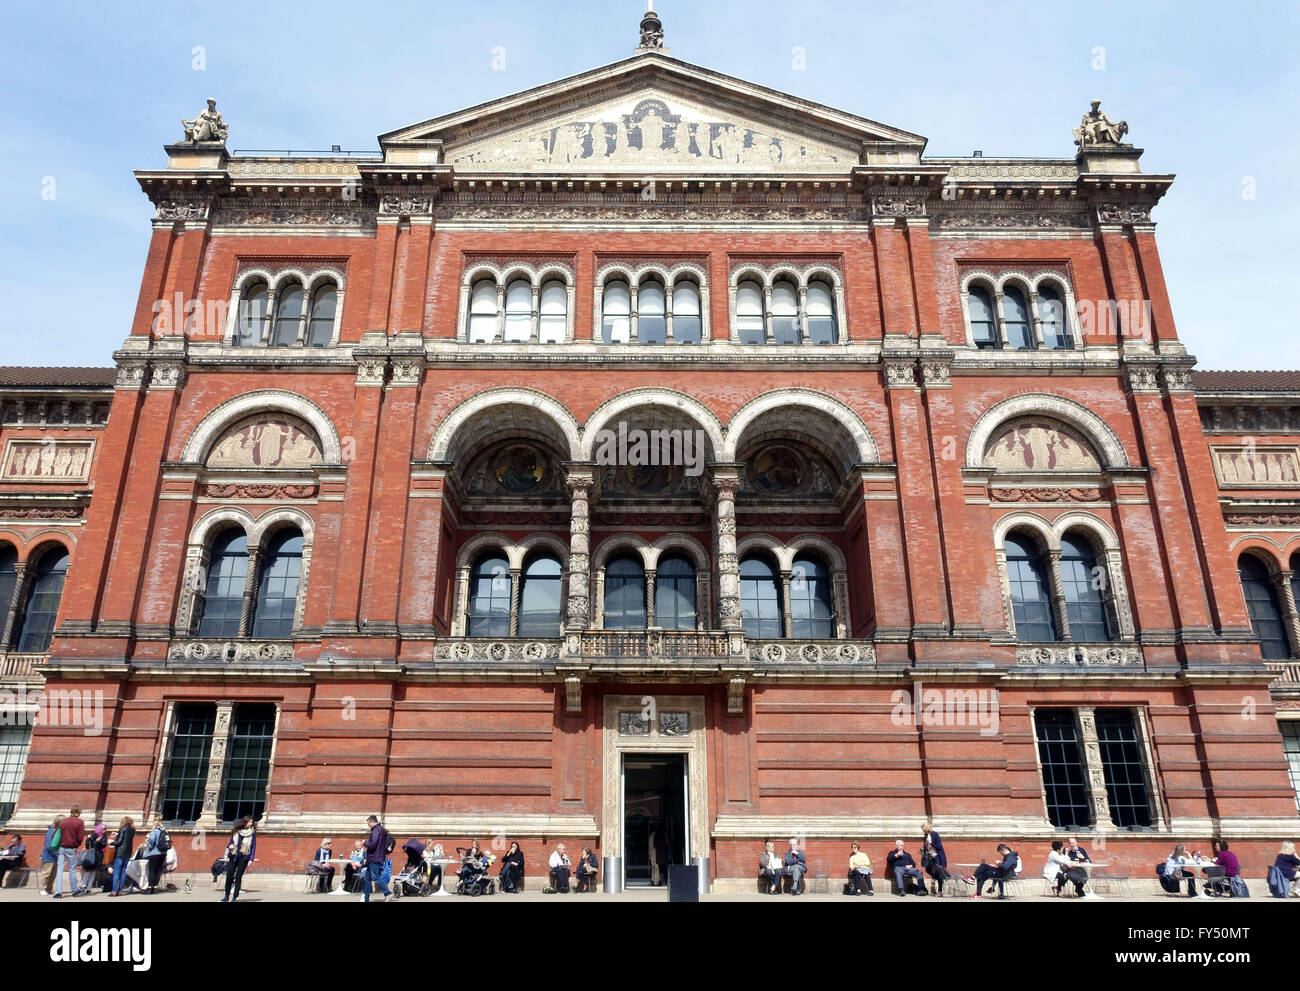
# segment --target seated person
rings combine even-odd
[[[1190,897],[1207,897],[1203,895],[1197,896],[1195,880],[1195,871],[1189,870],[1184,865],[1197,863],[1199,858],[1194,855],[1189,857],[1183,844],[1177,844],[1165,864],[1164,874],[1161,883],[1165,890],[1171,893],[1177,893],[1179,889],[1179,882],[1185,880],[1187,884],[1187,892]]]
[[[363,840],[357,840],[349,856],[349,862],[344,868],[344,882],[342,890],[352,893],[360,893],[362,884],[365,883],[365,859],[366,853]]]
[[[329,862],[333,857],[330,838],[323,838],[320,845],[314,854],[312,860],[307,867],[307,872],[318,877],[317,891],[330,892],[335,874],[335,867]]]
[[[1069,837],[1066,842],[1066,847],[1063,851],[1071,862],[1091,862],[1090,856],[1084,847],[1080,845],[1075,837]]]
[[[783,859],[784,872],[791,877],[791,894],[797,896],[802,894],[802,880],[808,870],[804,852],[799,850],[797,839],[793,838],[789,842],[789,848],[786,852]]]
[[[1054,884],[1054,894],[1059,895],[1067,881],[1073,883],[1077,894],[1082,898],[1088,877],[1084,869],[1072,866],[1072,861],[1063,851],[1064,844],[1058,840],[1052,842],[1048,860],[1043,870],[1043,877]]]
[[[1295,844],[1287,840],[1281,844],[1280,849],[1273,866],[1279,870],[1288,886],[1288,893],[1292,896],[1296,895],[1297,882],[1300,878],[1300,858],[1296,857]]]
[[[518,893],[523,889],[524,873],[524,856],[517,842],[511,842],[507,852],[502,860],[502,864],[498,877],[502,891],[509,893]]]
[[[598,872],[598,864],[594,853],[590,847],[583,847],[579,860],[575,868],[576,888],[577,892],[590,892],[593,888]]]
[[[421,855],[425,868],[425,875],[434,890],[440,890],[443,882],[443,865],[437,862],[447,859],[442,844],[435,844],[431,838],[426,838],[424,849]]]
[[[895,847],[887,856],[886,869],[894,876],[896,883],[896,894],[903,897],[906,892],[905,884],[908,877],[914,878],[917,895],[922,896],[927,894],[924,877],[922,873],[917,867],[911,854],[905,850],[905,842],[900,839],[895,842]]]
[[[967,883],[975,883],[975,891],[970,898],[981,898],[985,881],[1009,880],[1017,876],[1019,867],[1019,856],[1005,844],[998,844],[997,851],[1001,861],[995,866],[982,861],[973,874],[966,878]]]
[[[26,850],[22,837],[18,834],[14,834],[10,838],[10,842],[0,852],[0,887],[3,887],[5,876],[8,872],[25,867]]]
[[[1236,854],[1230,850],[1228,842],[1224,841],[1219,841],[1213,845],[1216,853],[1214,862],[1224,868],[1224,878],[1236,877],[1240,875],[1240,865]]]
[[[759,866],[760,878],[768,885],[768,893],[775,895],[780,893],[784,868],[782,857],[775,852],[775,843],[768,841],[759,859]]]
[[[859,843],[852,842],[848,876],[851,895],[860,896],[865,888],[866,893],[869,897],[874,895],[871,878],[872,869],[870,860],[868,855],[861,851]]]
[[[569,893],[569,884],[572,865],[567,855],[565,844],[559,843],[549,859],[550,876],[555,893]]]

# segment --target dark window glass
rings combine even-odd
[[[629,555],[622,555],[612,560],[605,568],[604,601],[604,629],[645,629],[647,620],[645,607],[646,601],[645,575],[641,559]]]
[[[741,344],[759,344],[765,344],[764,308],[764,298],[762,286],[758,282],[746,280],[738,284],[736,299],[736,318],[738,339]]]
[[[656,573],[655,604],[655,625],[668,630],[695,630],[697,624],[695,571],[691,562],[681,556],[671,556],[660,560]]]
[[[1254,633],[1259,638],[1262,656],[1266,659],[1287,659],[1290,654],[1276,588],[1267,568],[1259,559],[1249,554],[1243,554],[1239,559],[1239,574]]]
[[[1119,828],[1131,828],[1151,825],[1151,816],[1145,775],[1134,717],[1132,711],[1121,709],[1097,709],[1096,720],[1100,749],[1112,819]]]
[[[221,817],[222,821],[233,822],[248,814],[258,821],[264,812],[274,734],[276,713],[274,704],[256,703],[241,703],[235,706],[225,777]]]
[[[467,635],[473,637],[505,637],[509,635],[512,582],[508,561],[502,556],[494,554],[480,558],[471,572],[470,595]]]
[[[520,637],[557,637],[560,631],[561,581],[562,570],[559,560],[548,555],[534,558],[525,567],[522,578],[521,599],[518,633]]]
[[[1061,709],[1039,709],[1035,713],[1037,743],[1049,818],[1052,824],[1059,828],[1086,827],[1092,824],[1092,816],[1088,800],[1083,762],[1073,711]]]
[[[833,637],[831,583],[830,572],[821,560],[813,557],[799,557],[794,560],[791,572],[791,617],[792,637],[801,639],[820,638]]]
[[[243,532],[232,530],[220,535],[214,543],[211,553],[201,617],[198,627],[198,636],[204,638],[225,638],[239,636],[239,624],[248,572],[247,538]]]
[[[1287,762],[1292,787],[1296,795],[1297,808],[1300,809],[1300,720],[1280,720],[1278,724],[1282,734],[1284,755]]]
[[[261,284],[245,290],[239,304],[238,326],[235,344],[239,346],[253,346],[261,343],[268,306],[268,289],[266,285]]]
[[[1005,334],[1008,347],[1019,349],[1033,349],[1035,345],[1028,307],[1024,295],[1020,289],[1008,286],[1003,292],[1003,306]]]
[[[640,343],[650,345],[664,344],[666,337],[666,299],[664,287],[660,283],[653,281],[648,281],[641,284],[638,292],[637,313],[638,339]]]
[[[1023,534],[1011,534],[1004,540],[1016,635],[1023,642],[1051,642],[1059,639],[1050,602],[1046,555],[1033,539]]]
[[[628,285],[620,281],[613,281],[605,286],[602,305],[602,339],[604,343],[627,343],[630,339],[630,315],[631,311],[630,292]]]
[[[307,344],[311,347],[328,347],[332,342],[337,303],[337,291],[331,284],[317,289],[314,296],[308,330]]]
[[[1107,571],[1098,565],[1095,553],[1088,541],[1078,534],[1068,534],[1062,539],[1060,565],[1071,640],[1088,644],[1113,640],[1113,632],[1103,592],[1104,584],[1110,581]]]
[[[52,549],[44,554],[37,563],[34,575],[27,593],[27,600],[17,641],[17,650],[21,653],[42,653],[49,648],[63,592],[69,559],[67,553],[61,549]]]
[[[838,331],[833,292],[830,286],[822,282],[814,281],[809,284],[807,298],[807,319],[809,340],[815,344],[832,344],[838,341]]]
[[[973,339],[978,348],[994,348],[998,343],[994,308],[988,290],[981,286],[973,286],[969,292],[969,308]]]
[[[12,546],[0,546],[0,625],[4,624],[12,601],[17,579],[16,569],[17,553]]]
[[[776,345],[792,345],[799,344],[801,340],[801,333],[798,304],[798,290],[792,282],[779,281],[774,284],[772,291],[773,339]]]
[[[782,636],[782,607],[776,579],[776,572],[766,559],[752,555],[741,562],[739,575],[742,613],[742,626],[746,636],[757,638],[778,638]]]
[[[5,823],[13,814],[22,784],[32,731],[30,725],[0,726],[0,824]],[[29,864],[33,860],[29,848]]]
[[[289,528],[273,536],[262,561],[252,634],[256,638],[286,638],[292,635],[301,573],[303,540],[300,532]]]
[[[1071,341],[1065,321],[1065,311],[1060,292],[1049,286],[1043,285],[1038,288],[1038,309],[1044,346],[1051,349],[1066,349],[1071,347]]]
[[[299,328],[304,306],[304,292],[301,286],[293,285],[281,290],[277,299],[275,323],[272,346],[287,347],[296,345],[298,338]]]
[[[681,281],[674,286],[673,297],[673,333],[675,342],[685,344],[699,344],[702,338],[702,319],[701,296],[698,288],[693,282]]]
[[[174,729],[170,755],[162,788],[161,816],[167,821],[193,822],[199,819],[202,808],[215,720],[216,706],[210,703],[178,703],[174,712]]]

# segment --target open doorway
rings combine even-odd
[[[685,754],[626,753],[623,758],[623,827],[625,884],[629,886],[667,885],[668,866],[684,864],[688,847],[687,758]]]

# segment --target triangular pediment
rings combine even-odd
[[[925,138],[677,61],[661,54],[646,54],[600,69],[387,134],[380,138],[389,161],[410,160],[409,153],[419,149],[425,162],[431,154],[460,173],[640,173],[669,171],[687,173],[842,173],[862,163],[865,147],[887,148],[907,159],[919,160]]]

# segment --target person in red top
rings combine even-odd
[[[65,864],[68,872],[70,891],[75,894],[77,887],[75,873],[78,851],[85,839],[85,825],[80,817],[81,807],[75,804],[71,809],[69,816],[65,817],[61,824],[61,838],[55,870],[55,898],[61,898]]]

